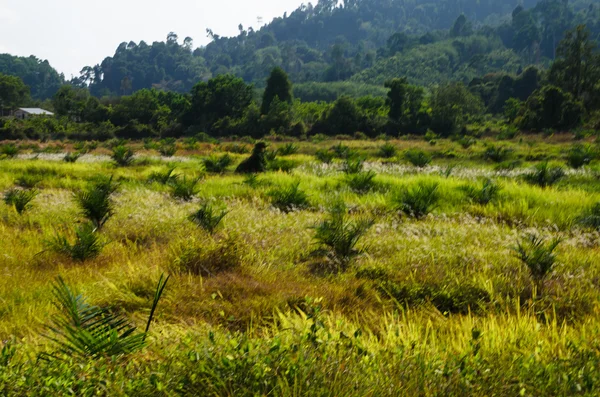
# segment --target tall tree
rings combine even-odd
[[[275,67],[272,71],[267,81],[267,85],[263,97],[261,109],[261,114],[267,114],[274,99],[278,97],[281,102],[291,103],[293,98],[292,89],[292,85],[286,72],[281,67]]]
[[[5,75],[0,73],[0,111],[7,109],[12,109],[19,106],[23,106],[29,99],[29,89],[19,77]]]

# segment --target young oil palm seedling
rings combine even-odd
[[[555,184],[565,176],[565,173],[562,167],[554,166],[550,166],[548,162],[543,162],[537,165],[536,165],[534,169],[528,173],[524,175],[525,181],[533,185],[536,185],[545,188],[551,186]]]
[[[404,155],[404,159],[414,166],[419,168],[423,168],[430,164],[432,160],[432,156],[424,151],[416,149],[413,149],[406,151]]]
[[[216,230],[224,218],[229,212],[225,209],[215,209],[212,205],[208,203],[203,203],[199,210],[190,215],[188,219],[196,224],[200,227],[207,231],[208,233],[213,234]]]
[[[33,189],[21,189],[13,188],[5,192],[3,199],[6,205],[14,207],[18,214],[22,214],[26,211],[32,207],[31,203],[38,194],[38,191]]]
[[[358,173],[362,171],[364,167],[364,160],[360,158],[354,157],[346,160],[343,165],[342,169],[344,173],[349,174],[354,174]]]
[[[71,152],[73,153],[68,153],[63,157],[63,161],[67,163],[75,163],[81,156],[81,154],[77,152]]]
[[[511,150],[507,148],[495,146],[496,145],[491,145],[484,151],[483,157],[485,160],[497,163],[500,163],[507,160],[511,154]]]
[[[69,241],[68,237],[63,234],[59,234],[46,243],[48,249],[59,254],[70,257],[72,260],[82,262],[95,258],[100,254],[104,246],[94,225],[90,223],[85,223],[76,229],[75,234],[75,239],[73,243]]]
[[[174,167],[170,168],[166,171],[161,172],[159,171],[151,173],[147,180],[151,183],[154,182],[164,185],[169,185],[176,181],[179,176],[174,173],[175,169]]]
[[[438,183],[426,182],[421,182],[416,185],[401,190],[395,194],[392,199],[395,205],[397,210],[401,211],[408,215],[418,219],[422,218],[429,214],[436,207],[439,200]]]
[[[176,154],[177,150],[176,141],[173,137],[169,139],[161,140],[158,150],[162,157],[172,157]]]
[[[392,144],[388,142],[379,147],[378,152],[378,156],[382,158],[386,158],[387,159],[395,157],[397,154],[397,148]]]
[[[259,179],[257,174],[249,174],[245,176],[243,181],[242,184],[254,189],[258,188],[264,182]]]
[[[297,154],[299,150],[298,146],[292,143],[289,143],[284,145],[277,150],[277,154],[281,156],[288,156],[292,155]]]
[[[19,154],[20,150],[16,145],[10,144],[6,144],[4,145],[0,145],[0,158],[4,157],[5,158],[11,158],[15,157]]]
[[[123,145],[120,145],[115,147],[114,146],[111,157],[117,166],[123,167],[128,166],[132,164],[134,159],[134,151],[130,148]]]
[[[225,172],[228,166],[230,166],[233,161],[229,154],[225,154],[220,157],[213,155],[207,158],[203,159],[203,163],[205,168],[207,172],[221,174]]]
[[[53,317],[47,328],[51,334],[45,336],[56,343],[58,347],[57,353],[72,358],[94,359],[104,357],[117,358],[141,349],[146,345],[146,339],[155,313],[169,278],[161,275],[155,291],[151,308],[144,332],[140,332],[123,316],[108,308],[102,308],[88,304],[83,296],[77,294],[59,277],[54,284],[53,288],[54,304],[59,311],[57,315]],[[56,354],[40,356],[45,359],[54,359]]]
[[[588,210],[579,218],[579,222],[582,226],[586,227],[600,231],[600,201],[594,205]]]
[[[287,186],[279,187],[271,190],[267,194],[270,199],[273,206],[286,213],[307,208],[310,206],[307,194],[299,188],[300,182],[296,182]]]
[[[374,220],[365,218],[359,219],[354,221],[350,220],[347,208],[344,202],[340,200],[335,202],[329,210],[328,217],[318,224],[311,228],[315,231],[314,240],[320,247],[310,255],[322,258],[326,261],[319,264],[319,270],[333,273],[337,273],[346,271],[354,258],[364,252],[365,248],[356,248],[360,240],[374,224]]]
[[[315,154],[315,158],[319,161],[325,164],[331,164],[335,156],[334,152],[328,150],[320,149]]]
[[[185,176],[183,178],[179,178],[175,180],[171,183],[171,194],[174,198],[179,199],[185,201],[190,201],[198,192],[198,186],[199,182],[202,178],[201,176],[194,178],[189,178]]]
[[[471,202],[482,205],[486,205],[493,201],[497,199],[501,190],[501,186],[489,179],[485,179],[481,187],[476,187],[472,185],[468,185],[463,187],[467,197]]]
[[[586,145],[577,144],[570,149],[567,154],[567,162],[572,169],[578,169],[584,166],[589,165],[596,156],[595,152],[590,146]]]
[[[519,240],[514,248],[516,258],[520,260],[529,270],[530,275],[535,286],[538,295],[542,297],[544,282],[548,275],[553,271],[553,267],[556,262],[556,257],[554,252],[562,240],[554,239],[548,242],[544,239],[534,234],[528,234]]]
[[[113,205],[111,197],[118,187],[113,181],[112,177],[108,178],[102,177],[88,187],[86,190],[76,193],[75,198],[83,216],[91,222],[95,229],[100,230],[113,215],[114,211]]]
[[[365,193],[375,188],[377,183],[374,180],[377,174],[373,171],[361,171],[361,172],[345,175],[344,181],[348,186],[351,190],[357,193]]]

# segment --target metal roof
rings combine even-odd
[[[21,108],[17,109],[20,110],[31,115],[53,115],[53,113],[39,108]]]

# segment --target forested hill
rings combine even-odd
[[[37,99],[45,99],[53,96],[64,82],[64,76],[58,73],[47,61],[38,59],[34,56],[26,57],[19,57],[6,54],[0,54],[0,73],[18,77],[29,87],[32,98]]]

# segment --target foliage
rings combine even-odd
[[[113,148],[113,151],[111,157],[116,165],[123,167],[128,166],[132,164],[134,160],[134,151],[130,148],[123,145],[120,145]]]
[[[194,178],[189,178],[185,175],[183,178],[179,178],[172,180],[171,185],[171,195],[176,199],[187,201],[191,201],[198,192],[198,184],[202,178],[201,176]]]
[[[8,109],[9,110],[25,105],[29,99],[29,89],[19,77],[13,76],[5,75],[0,72],[0,110]]]
[[[114,214],[114,209],[111,197],[119,186],[113,182],[113,176],[109,178],[101,177],[86,189],[76,194],[75,199],[80,209],[82,214],[96,229],[100,230],[104,225]]]
[[[389,143],[386,143],[379,147],[378,152],[378,156],[384,158],[392,158],[396,156],[398,150],[397,149],[393,144]]]
[[[404,153],[404,159],[414,166],[416,167],[423,168],[431,163],[432,159],[432,156],[426,152],[422,150],[416,149],[410,149]]]
[[[363,218],[353,221],[349,219],[348,211],[346,205],[340,200],[332,204],[325,219],[312,228],[315,230],[314,241],[322,247],[312,252],[312,255],[324,258],[325,262],[318,265],[320,271],[337,273],[346,271],[352,260],[357,256],[364,252],[364,248],[356,248],[359,241],[368,231],[373,226],[374,222],[372,219]]]
[[[335,156],[334,152],[327,150],[323,149],[319,149],[315,154],[315,158],[321,162],[325,164],[331,164]]]
[[[438,189],[439,183],[421,182],[396,192],[392,198],[397,210],[401,211],[408,215],[418,219],[422,218],[430,213],[437,205],[440,198]]]
[[[18,214],[23,214],[27,210],[31,208],[31,203],[39,193],[37,190],[31,189],[20,189],[12,188],[5,192],[3,199],[6,205],[14,207]]]
[[[347,174],[344,178],[344,181],[348,186],[351,190],[357,193],[366,193],[375,188],[376,184],[374,180],[377,174],[373,171],[359,171],[361,172]]]
[[[75,232],[75,241],[70,244],[68,237],[62,234],[58,234],[51,240],[46,243],[48,249],[57,253],[67,256],[76,261],[83,262],[97,257],[101,252],[104,246],[94,225],[90,223],[85,223],[78,227]]]
[[[34,56],[22,57],[12,56],[8,54],[0,54],[0,73],[19,78],[30,89],[32,98],[43,100],[51,97],[64,82],[64,78],[50,65],[48,61],[39,59]],[[23,102],[16,105],[23,106]],[[2,105],[8,107],[12,106]]]
[[[560,243],[561,239],[554,239],[547,243],[543,238],[533,234],[529,234],[519,240],[514,248],[515,255],[529,270],[531,277],[535,284],[538,294],[542,296],[543,286],[544,282],[548,275],[552,273],[556,258],[554,252]]]
[[[263,95],[261,110],[261,114],[267,114],[271,108],[271,104],[276,96],[281,101],[291,103],[293,98],[292,93],[292,85],[286,72],[281,67],[277,67],[272,70],[267,82],[267,85]]]
[[[297,154],[299,149],[298,146],[292,143],[289,143],[282,146],[277,150],[277,154],[281,156],[288,156],[292,155]]]
[[[482,205],[486,205],[493,201],[497,199],[501,190],[501,186],[489,179],[485,179],[481,187],[475,187],[472,185],[468,185],[464,186],[464,190],[469,200],[475,203]]]
[[[150,182],[156,182],[163,185],[169,185],[176,181],[180,176],[174,173],[176,168],[174,167],[162,172],[159,171],[151,173],[147,180]]]
[[[172,144],[164,144],[159,147],[159,153],[164,157],[172,157],[176,154],[177,150],[177,149],[176,145]]]
[[[67,163],[74,163],[78,161],[81,156],[81,153],[75,152],[70,152],[72,153],[68,153],[63,157],[63,161]]]
[[[229,165],[230,166],[233,161],[231,157],[227,153],[221,156],[217,156],[213,155],[203,159],[203,163],[205,168],[207,172],[214,173],[224,173]]]
[[[145,346],[148,332],[157,307],[170,277],[161,276],[157,285],[146,327],[145,332],[136,332],[136,328],[123,316],[107,308],[102,308],[88,304],[83,296],[75,294],[61,277],[58,277],[53,287],[54,303],[60,312],[52,320],[52,324],[47,327],[54,334],[48,337],[58,345],[60,353],[73,357],[84,358],[118,357],[135,352]],[[53,356],[43,356],[47,358],[53,358]]]
[[[227,209],[223,209],[219,211],[212,206],[211,204],[207,203],[203,203],[199,209],[191,215],[190,214],[189,220],[195,223],[211,234],[213,234],[223,219],[228,213]]]
[[[5,156],[3,157],[11,158],[15,157],[19,154],[20,150],[18,147],[13,144],[3,144],[5,145],[0,145],[0,155]]]
[[[354,157],[352,158],[348,158],[343,164],[343,172],[348,175],[360,173],[363,169],[364,167],[364,161],[362,158]]]
[[[582,226],[586,227],[600,231],[600,202],[598,202],[589,209],[580,217],[578,221]]]
[[[596,156],[596,154],[593,148],[585,145],[577,144],[570,149],[567,154],[567,162],[569,166],[575,169],[578,169],[586,165],[589,165]]]
[[[529,183],[535,185],[545,188],[553,185],[563,178],[566,175],[562,167],[550,166],[548,162],[546,161],[535,166],[534,169],[527,174],[524,175],[524,179]]]
[[[267,166],[265,158],[266,143],[260,142],[255,145],[251,156],[244,160],[236,169],[236,173],[257,173],[264,172]]]
[[[286,186],[279,187],[271,190],[267,194],[271,201],[271,204],[276,208],[284,212],[290,212],[307,208],[310,206],[308,196],[299,186],[301,182],[296,182]]]
[[[493,145],[488,146],[483,154],[483,158],[488,161],[491,161],[497,163],[501,163],[505,161],[509,158],[511,154],[511,150],[505,147],[500,147]]]
[[[174,274],[186,274],[199,275],[205,277],[212,277],[221,273],[234,271],[242,266],[242,246],[231,237],[221,242],[210,241],[199,244],[195,242],[187,242],[175,248],[170,269]]]

